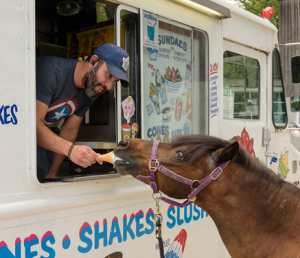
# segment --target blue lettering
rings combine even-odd
[[[149,128],[147,134],[148,138],[150,138],[154,135],[152,135],[152,131],[151,128]]]
[[[131,227],[132,223],[134,220],[134,216],[132,216],[129,220],[128,225],[127,222],[127,217],[124,217],[123,222],[123,241],[125,242],[127,239],[127,233],[129,233],[130,237],[133,239],[135,239],[135,236],[133,231]]]
[[[118,243],[121,243],[122,242],[122,238],[119,225],[117,218],[116,216],[113,220],[110,232],[109,243],[109,245],[112,245],[113,244],[113,240],[116,236],[118,240]]]
[[[180,207],[177,207],[177,223],[179,226],[183,224],[184,222],[184,220],[180,218]]]
[[[171,222],[172,223],[168,222],[166,224],[169,229],[175,228],[174,227],[176,224],[176,220],[175,216],[172,215],[173,214],[175,215],[175,208],[173,207],[171,208],[169,208],[167,212],[168,218],[169,218],[173,221]]]
[[[170,38],[172,37],[168,36],[164,36],[166,37],[166,44],[170,44]]]
[[[78,251],[81,253],[86,253],[90,251],[92,247],[93,243],[92,245],[92,240],[86,236],[85,235],[87,232],[90,236],[93,233],[91,227],[88,226],[83,229],[82,230],[80,234],[80,240],[86,244],[88,246],[84,247],[78,246]]]
[[[187,49],[187,43],[185,41],[183,45],[183,50],[186,51]]]
[[[11,121],[13,125],[15,125],[19,122],[18,121],[15,115],[15,112],[18,112],[18,109],[16,105],[14,104],[11,108],[11,113],[12,117]]]
[[[157,126],[157,132],[156,133],[160,135],[162,134],[162,126]]]
[[[28,258],[32,258],[38,255],[37,251],[31,252],[31,247],[38,244],[39,243],[39,239],[35,238],[31,238],[33,239],[29,241],[25,241],[24,243],[25,251],[25,257]]]
[[[50,255],[46,256],[48,257],[41,255],[41,258],[54,258],[55,256],[55,250],[47,245],[48,240],[52,245],[55,243],[55,238],[51,235],[49,236],[47,236],[44,241],[42,241],[41,247],[43,251],[47,252]]]
[[[199,220],[200,216],[200,214],[199,207],[197,205],[193,204],[194,206],[194,213],[195,211],[197,215],[195,216],[194,214],[193,219],[195,221]]]
[[[11,121],[8,121],[8,119],[10,116],[11,115],[7,113],[7,109],[11,108],[9,107],[11,106],[7,106],[5,107],[4,108],[4,123],[7,124],[11,123]]]
[[[145,230],[143,230],[144,226],[143,223],[140,223],[140,219],[144,218],[144,214],[142,213],[138,213],[135,218],[136,220],[136,236],[139,237],[143,236],[145,234]]]
[[[0,109],[0,121],[3,125],[4,123],[2,116],[2,112],[4,108],[3,104]]]
[[[192,212],[193,212],[192,208],[192,204],[191,204],[188,206],[184,207],[184,219],[185,223],[190,223],[190,222],[192,219]],[[189,210],[189,215],[188,217],[187,213],[188,207],[190,211]]]
[[[103,222],[103,230],[101,233],[99,230],[99,225],[98,223],[94,225],[95,229],[95,234],[94,238],[95,240],[95,249],[98,249],[99,247],[100,238],[101,239],[103,239],[103,246],[106,247],[107,245],[107,223],[105,219]]]
[[[174,45],[178,46],[178,40],[179,39],[175,38],[174,43]]]
[[[156,137],[157,133],[155,125],[152,129],[152,136],[155,137]]]
[[[16,243],[15,248],[15,255],[12,254],[10,250],[9,250],[4,241],[0,242],[0,257],[7,258],[21,258],[21,244],[20,242]],[[17,242],[18,238],[16,241]],[[4,242],[4,245],[1,244],[3,244]]]
[[[150,220],[150,217],[153,221],[154,219],[154,213],[150,213],[146,218],[146,222],[150,227],[150,229],[146,228],[145,229],[145,233],[149,235],[150,234],[154,231],[155,227],[154,222]]]

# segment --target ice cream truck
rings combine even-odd
[[[78,166],[67,159],[62,163],[57,178],[49,178],[46,183],[37,180],[36,101],[36,58],[43,56],[56,56],[83,61],[101,44],[113,43],[125,49],[130,58],[127,74],[130,82],[129,88],[122,88],[120,82],[110,91],[98,97],[85,115],[79,130],[76,144],[89,146],[97,153],[103,154],[112,151],[121,139],[139,138],[167,143],[178,135],[207,134],[227,139],[237,136],[240,144],[255,158],[263,162],[282,178],[293,183],[299,180],[299,149],[288,127],[288,115],[290,108],[286,103],[283,85],[276,27],[267,21],[222,0],[75,0],[71,1],[49,0],[11,0],[1,2],[0,15],[1,46],[3,50],[0,62],[1,71],[0,120],[1,143],[0,154],[0,258],[65,257],[159,257],[159,249],[155,233],[154,217],[155,209],[151,188],[130,176],[120,176],[111,164],[95,164],[87,168]],[[204,210],[193,204],[184,208],[179,208],[160,202],[160,209],[163,217],[162,232],[165,257],[230,257],[212,220]],[[49,129],[58,133],[63,123],[63,119],[57,124],[49,124]]]

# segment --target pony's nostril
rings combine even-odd
[[[123,147],[127,147],[129,145],[129,141],[127,140],[121,140],[118,145],[118,146]]]

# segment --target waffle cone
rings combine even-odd
[[[106,162],[110,162],[108,163],[114,164],[114,155],[112,150],[111,152],[110,152],[106,154],[100,155],[101,160]]]

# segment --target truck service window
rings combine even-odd
[[[50,1],[36,0],[36,57],[52,56],[75,60],[78,62],[83,62],[91,55],[96,48],[106,43],[110,43],[115,44],[115,21],[115,13],[118,5],[109,2],[101,1],[85,1],[79,2],[73,5],[69,5],[62,1]],[[89,108],[85,114],[82,114],[83,118],[79,128],[75,144],[89,146],[94,152],[103,154],[113,150],[116,145],[118,128],[117,122],[117,107],[122,104],[116,101],[115,83],[111,89],[97,98]],[[137,90],[140,84],[138,78],[137,56],[138,22],[138,15],[121,9],[121,22],[120,26],[121,34],[121,47],[128,53],[130,61],[127,71],[127,77],[130,83],[128,88],[121,89],[121,101],[125,100],[130,95],[135,103],[139,103],[139,98]],[[112,165],[108,163],[101,165],[97,163],[86,168],[80,166],[65,158],[60,166],[56,176],[42,180],[38,179],[42,182],[86,180],[96,178],[118,176]],[[63,112],[59,109],[60,102],[55,110],[53,116],[47,116],[45,120],[45,125],[56,134],[59,135],[61,130],[68,118],[53,122]],[[46,150],[43,157],[42,163],[47,163],[50,167],[53,157],[52,152]],[[136,112],[131,118],[129,125],[136,124],[140,124],[138,115],[140,111],[136,104]],[[41,151],[41,147],[37,146],[37,151]],[[49,106],[48,112],[54,108]],[[70,105],[71,110],[75,105]],[[127,123],[124,118],[122,122]]]
[[[208,53],[207,48],[207,38],[205,33],[199,31],[195,31],[190,27],[183,25],[148,12],[143,12],[144,26],[144,33],[149,36],[144,38],[143,57],[144,81],[143,96],[144,124],[143,130],[145,139],[153,141],[159,140],[165,143],[170,142],[173,137],[180,135],[189,135],[195,133],[208,133],[207,106],[207,57]]]
[[[227,51],[224,54],[224,78],[223,99],[224,107],[223,112],[224,118],[251,119],[259,119],[260,93],[260,69],[258,60],[245,56],[231,52]]]

